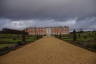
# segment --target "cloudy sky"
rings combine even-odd
[[[6,28],[4,27],[15,29],[23,29],[27,27],[34,26],[69,26],[71,29],[76,28],[89,28],[96,29],[96,0],[0,0],[0,28]]]

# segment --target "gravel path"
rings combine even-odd
[[[45,37],[33,43],[27,45],[21,48],[11,52],[3,56],[0,56],[0,64],[96,64],[96,53],[91,52],[86,50],[70,44],[66,42],[65,42],[53,37]]]

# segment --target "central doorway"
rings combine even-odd
[[[46,34],[47,36],[51,36],[51,28],[46,28]]]

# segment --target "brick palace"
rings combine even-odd
[[[69,33],[69,27],[67,26],[61,26],[57,27],[33,27],[27,28],[26,27],[25,32],[28,32],[29,35],[54,35],[67,34]]]

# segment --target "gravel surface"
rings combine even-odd
[[[96,64],[96,53],[91,52],[79,47],[73,45],[58,39],[53,37],[45,37],[33,43],[27,45],[21,48],[11,52],[3,56],[0,56],[0,64]]]

